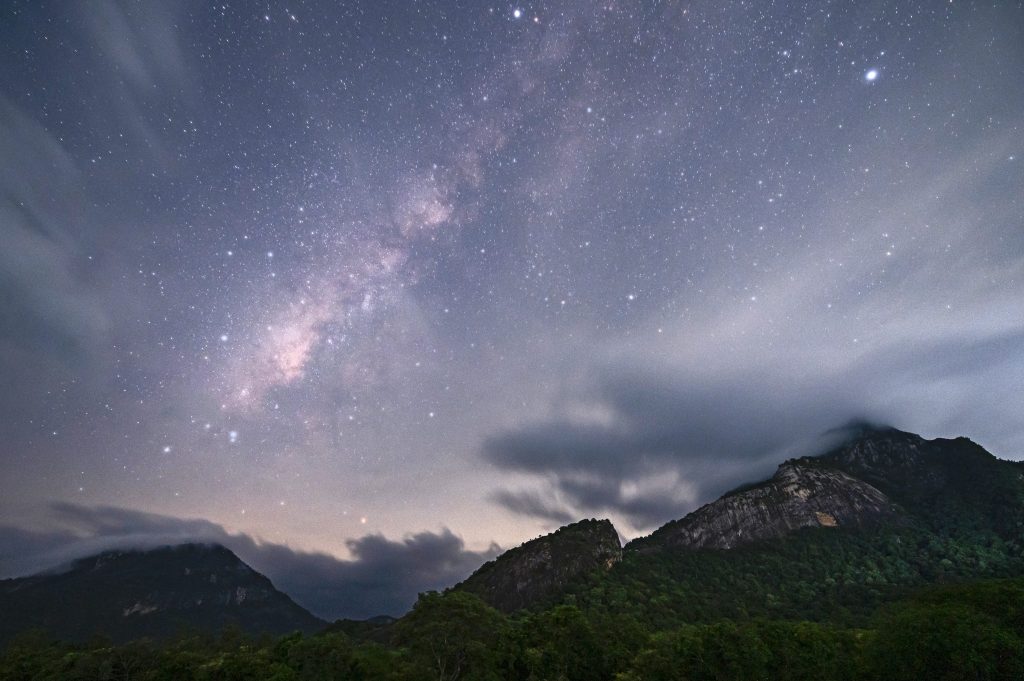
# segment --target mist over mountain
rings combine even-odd
[[[404,614],[421,592],[448,589],[472,593],[505,612],[557,602],[564,595],[576,591],[594,575],[608,572],[610,578],[681,556],[686,564],[742,550],[767,557],[792,545],[791,535],[813,543],[818,530],[857,542],[905,535],[917,541],[962,541],[961,527],[975,527],[968,543],[982,547],[987,541],[1014,542],[1024,522],[1024,463],[999,460],[966,438],[926,440],[916,435],[863,421],[853,421],[827,434],[834,446],[816,455],[786,460],[765,481],[749,482],[621,547],[618,533],[609,521],[583,520],[501,554],[495,545],[486,553],[469,552],[451,531],[411,536],[397,543],[373,535],[349,544],[353,559],[294,551],[285,546],[258,542],[245,535],[234,535],[207,521],[187,521],[117,509],[89,509],[68,505],[54,507],[55,514],[92,534],[44,533],[10,530],[0,533],[4,550],[6,568],[38,562],[52,568],[63,555],[65,565],[52,575],[82,572],[82,560],[67,564],[67,559],[99,550],[105,555],[148,556],[153,566],[163,544],[204,541],[231,547],[297,602],[330,619]],[[948,561],[941,551],[902,577],[908,585],[932,581],[937,563]],[[988,561],[994,575],[1013,574],[1018,549],[1011,542]],[[34,585],[35,592],[18,587],[20,593],[46,593],[53,588],[45,575],[8,584]],[[964,576],[991,574],[983,562],[958,566]],[[161,576],[153,575],[154,585],[170,594],[177,587],[160,585]],[[818,573],[811,578],[820,584],[832,576]],[[102,588],[116,594],[113,581]],[[877,560],[891,560],[883,549]],[[201,628],[213,626],[200,616]]]
[[[327,625],[274,588],[273,584],[221,546],[188,544],[147,550],[109,551],[78,560],[57,571],[0,582],[0,643],[0,674],[33,670],[37,678],[63,678],[69,669],[104,676],[173,669],[187,677],[218,670],[232,678],[272,679],[284,676],[391,678],[565,678],[574,681],[693,678],[879,679],[986,678],[1010,681],[1024,673],[1024,632],[1018,615],[1024,603],[1024,463],[1001,460],[967,438],[928,439],[890,427],[855,422],[829,435],[838,438],[827,451],[783,461],[772,476],[745,484],[623,546],[609,520],[582,519],[480,563],[470,576],[421,593],[402,618],[343,619]],[[401,549],[382,552],[413,563],[377,562],[376,566],[408,572],[400,583],[411,585],[423,576],[414,569],[435,551],[425,538],[409,537]],[[334,595],[352,594],[365,585],[352,580]],[[264,635],[262,639],[240,638],[233,631]],[[130,644],[113,647],[97,634]],[[292,567],[310,558],[293,554]],[[326,595],[337,584],[318,583]],[[356,560],[330,574],[353,570]]]
[[[53,519],[63,530],[41,532],[0,525],[0,577],[20,577],[67,564],[76,559],[106,551],[148,549],[191,542],[203,542],[227,547],[255,569],[269,576],[279,588],[316,615],[331,620],[341,617],[363,618],[383,614],[398,615],[406,611],[421,591],[442,588],[460,580],[498,552],[497,545],[482,553],[467,550],[462,540],[446,528],[438,533],[423,532],[394,541],[373,534],[345,543],[352,557],[346,561],[325,553],[297,551],[285,545],[259,541],[243,533],[231,533],[215,523],[199,519],[188,520],[112,507],[87,507],[59,502],[50,507]]]
[[[231,627],[253,634],[282,634],[301,630],[312,634],[326,624],[293,602],[289,597],[276,590],[269,580],[244,564],[232,552],[218,545],[184,544],[145,551],[109,551],[77,560],[61,569],[24,578],[0,581],[0,608],[5,614],[0,623],[0,640],[6,642],[21,632],[35,629],[44,630],[64,640],[81,642],[99,634],[120,641],[194,633],[218,634]]]

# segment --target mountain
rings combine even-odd
[[[902,598],[911,590],[933,583],[1024,576],[1024,463],[1000,460],[967,438],[929,440],[891,427],[859,427],[851,431],[843,443],[819,455],[786,461],[771,479],[742,487],[626,546],[622,562],[606,576],[592,576],[566,590],[589,609],[629,613],[657,628],[720,618],[814,619],[864,627],[880,605]]]
[[[324,634],[340,633],[354,640],[386,642],[391,639],[393,625],[399,620],[395,617],[384,615],[380,615],[362,620],[357,620],[344,618],[335,621],[322,630]]]
[[[1024,464],[999,460],[968,438],[930,440],[892,428],[859,426],[845,443],[818,456],[789,460],[780,465],[775,475],[766,481],[745,485],[629,544],[626,550],[650,550],[654,548],[725,549],[782,537],[802,528],[866,528],[907,524],[939,531],[951,524],[961,528],[966,523],[1009,539],[1019,536],[1024,527]]]
[[[226,548],[218,545],[187,544],[150,550],[110,551],[76,561],[63,571],[0,581],[0,642],[25,629],[44,629],[64,640],[84,640],[97,633],[119,641],[147,637],[162,638],[186,631],[215,633],[233,625],[246,632],[278,634],[299,630],[313,632],[325,624],[275,588],[269,579],[252,569]]]
[[[485,564],[454,589],[476,594],[491,606],[501,611],[509,612],[542,602],[562,592],[567,585],[582,575],[597,570],[608,570],[621,559],[622,551],[618,535],[610,520],[581,520],[564,527],[551,534],[534,539],[504,553],[496,559]]]
[[[817,456],[786,460],[770,479],[742,486],[643,537],[630,541],[619,554],[615,530],[608,521],[583,521],[504,553],[455,588],[474,593],[499,610],[536,609],[567,601],[609,615],[628,613],[650,626],[668,627],[691,621],[752,617],[835,620],[860,625],[881,604],[903,596],[910,589],[936,582],[1024,575],[1024,464],[1000,460],[966,438],[930,440],[892,428],[861,425],[848,430],[843,443]]]
[[[154,642],[112,647],[101,641],[72,646],[28,637],[0,652],[0,678],[412,678],[487,678],[592,681],[689,678],[858,680],[863,679],[1022,679],[1024,669],[1024,464],[1000,460],[966,438],[929,440],[894,429],[858,427],[841,444],[817,456],[786,460],[769,479],[743,486],[623,547],[608,520],[584,520],[506,552],[445,593],[427,592],[402,619],[340,620],[315,637],[290,636],[259,642],[226,637],[215,643],[194,640],[169,647]],[[111,553],[78,562],[67,572],[0,583],[0,620],[19,614],[13,628],[44,623],[66,637],[84,638],[97,621],[122,639],[148,634],[143,624],[219,628],[228,618],[249,629],[285,630],[280,615],[297,607],[223,548],[192,546],[153,552]]]
[[[801,528],[814,527],[868,527],[900,516],[902,512],[887,496],[875,487],[844,472],[830,467],[817,460],[807,459],[783,463],[771,479],[730,493],[679,520],[668,523],[644,540],[633,544],[632,549],[655,546],[728,549],[742,544],[778,538]]]
[[[908,512],[937,531],[947,532],[970,525],[982,531],[992,531],[1009,539],[1019,539],[1024,533],[1024,462],[1002,461],[966,437],[927,440],[917,435],[890,428],[863,429],[855,438],[819,458],[823,463],[844,471],[875,486],[895,500]]]
[[[929,583],[1024,576],[1024,464],[998,459],[967,438],[929,440],[894,428],[856,427],[842,443],[819,456],[786,460],[771,478],[743,486],[623,547],[609,520],[584,520],[518,546],[485,564],[451,591],[475,595],[498,611],[537,610],[560,603],[574,604],[587,613],[631,617],[653,630],[724,618],[815,619],[862,627],[877,608]],[[82,640],[99,631],[117,640],[168,636],[182,630],[217,631],[233,624],[248,632],[314,631],[326,626],[223,547],[193,544],[147,551],[115,551],[76,561],[67,570],[0,582],[0,641],[25,628],[45,628],[67,640]],[[332,629],[358,639],[387,640],[393,622],[389,620],[359,622],[339,621]]]

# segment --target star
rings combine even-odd
[[[635,452],[683,431],[674,422],[707,422],[708,452],[721,440],[734,452],[735,409],[749,429],[751,454],[785,413],[798,413],[786,436],[824,432],[853,414],[839,413],[862,399],[819,368],[872,388],[869,406],[936,431],[953,418],[965,433],[996,441],[1013,428],[972,414],[1001,410],[997,395],[1014,394],[1012,371],[958,378],[949,366],[1018,366],[1017,346],[996,341],[1024,319],[1024,212],[1019,197],[1024,89],[1015,86],[1018,3],[944,3],[941,12],[918,0],[879,3],[867,14],[834,10],[828,22],[793,21],[786,3],[755,3],[757,17],[737,33],[733,22],[751,3],[532,3],[526,0],[480,6],[481,12],[451,11],[450,3],[193,3],[51,19],[46,3],[19,3],[19,20],[4,28],[3,90],[16,93],[0,126],[0,193],[16,208],[0,229],[0,499],[43,500],[57,490],[71,500],[188,513],[239,530],[332,552],[339,542],[379,531],[383,538],[450,526],[469,546],[517,545],[537,528],[536,504],[479,502],[503,488],[541,493],[574,516],[634,514]],[[930,368],[945,352],[909,352],[978,337],[944,368],[943,395],[904,404],[907,395],[928,394]],[[718,473],[686,466],[681,456],[651,461],[698,490]],[[600,461],[561,443],[615,436]],[[577,481],[579,469],[612,493],[594,502]],[[290,511],[346,522],[293,525]],[[687,415],[691,400],[722,413]],[[749,458],[722,465],[741,479]],[[979,408],[958,416],[953,405],[970,401]],[[1021,452],[1011,435],[1001,451]],[[635,537],[655,528],[622,528]]]

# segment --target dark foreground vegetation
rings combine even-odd
[[[866,627],[857,628],[824,622],[763,619],[723,620],[654,631],[630,614],[606,615],[567,603],[536,613],[507,617],[468,593],[424,594],[411,613],[396,624],[382,629],[341,627],[313,636],[294,635],[256,640],[228,632],[219,638],[185,637],[160,644],[143,641],[117,646],[98,640],[80,646],[52,642],[41,633],[25,634],[10,644],[0,658],[0,681],[97,679],[140,680],[226,680],[417,679],[625,680],[884,679],[899,680],[1024,679],[1024,579],[983,581],[927,588],[879,609]]]

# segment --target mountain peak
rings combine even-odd
[[[977,507],[986,506],[979,489],[1000,489],[999,479],[1015,472],[1016,464],[1001,462],[979,445],[966,438],[928,440],[916,434],[859,420],[829,432],[844,435],[839,445],[822,454],[784,461],[770,479],[741,486],[682,518],[668,523],[647,537],[633,541],[626,547],[643,551],[658,547],[705,548],[725,549],[762,540],[779,538],[800,528],[865,526],[886,521],[905,522],[915,513],[931,517],[940,506],[970,498]]]
[[[82,640],[98,632],[116,640],[171,636],[184,627],[213,633],[233,624],[253,633],[284,633],[296,630],[314,631],[324,624],[274,587],[269,579],[252,569],[228,549],[220,545],[195,543],[147,549],[116,549],[76,560],[63,569],[0,583],[0,612],[17,613],[21,622],[9,617],[0,623],[0,640],[11,633],[29,628],[47,629],[65,640]]]
[[[506,552],[485,564],[464,581],[453,588],[476,594],[495,608],[507,612],[536,605],[563,592],[566,585],[585,573],[600,569],[607,570],[620,560],[622,551],[617,531],[609,520],[586,519],[563,527],[550,534],[539,537]]]
[[[897,428],[889,424],[870,420],[863,418],[854,418],[839,426],[828,430],[825,434],[847,434],[850,438],[859,437],[875,433],[885,433],[894,431],[899,432]]]

